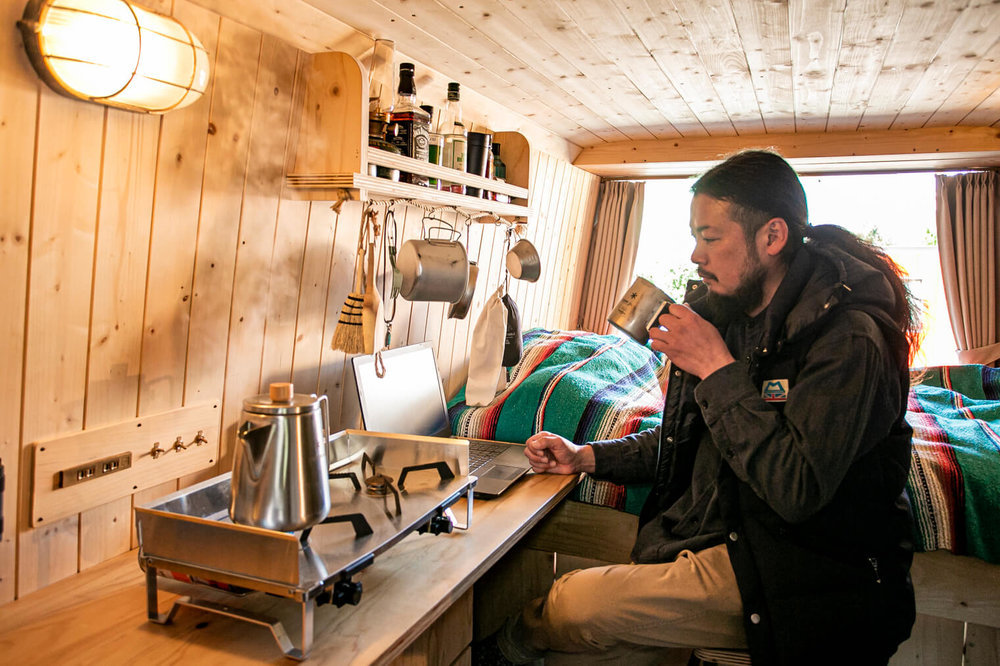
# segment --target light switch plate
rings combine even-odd
[[[219,402],[211,402],[134,419],[115,424],[34,442],[34,456],[31,524],[36,527],[124,497],[139,491],[213,466],[218,459],[221,417]]]

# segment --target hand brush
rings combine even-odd
[[[364,254],[363,246],[360,246],[356,262],[354,290],[349,293],[343,305],[338,323],[335,330],[332,342],[332,348],[341,350],[348,354],[371,353],[366,348],[366,343],[363,330],[363,308],[365,301],[365,295],[362,291],[362,275]]]

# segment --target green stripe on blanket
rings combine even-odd
[[[448,404],[453,433],[460,436],[523,442],[536,431],[545,430],[559,434],[577,443],[616,438],[657,425],[661,419],[662,407],[661,376],[665,368],[658,355],[630,340],[613,335],[601,335],[580,331],[551,331],[535,328],[523,333],[524,351],[520,363],[511,369],[509,386],[487,406],[472,408],[464,404],[464,389]],[[637,488],[629,494],[624,487],[588,479],[576,491],[582,499],[636,512],[648,489]]]
[[[1000,370],[978,365],[932,368],[926,372],[922,383],[911,390],[907,419],[914,429],[913,450],[908,486],[916,522],[918,550],[946,549],[958,554],[972,555],[993,563],[1000,563],[1000,458],[1000,402],[996,399],[1000,388]]]
[[[662,378],[665,368],[658,355],[628,339],[584,332],[532,329],[524,333],[524,352],[521,362],[511,370],[509,386],[488,406],[471,408],[464,404],[464,390],[449,403],[453,432],[461,436],[521,442],[543,428],[579,443],[616,438],[657,425],[662,417]],[[1000,422],[1000,370],[975,365],[926,369],[922,384],[911,389],[907,418],[915,432],[908,487],[915,516],[915,538],[917,551],[942,549],[1000,564]],[[650,486],[623,486],[586,478],[576,489],[575,499],[638,514]]]

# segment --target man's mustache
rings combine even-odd
[[[700,269],[696,271],[699,277],[703,279],[712,279],[717,280],[717,277],[711,272]]]

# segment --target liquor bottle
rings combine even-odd
[[[421,105],[420,108],[427,112],[431,118],[431,129],[429,134],[428,151],[428,161],[433,164],[440,166],[443,154],[443,136],[439,133],[439,129],[434,122],[434,107],[430,105]],[[437,189],[442,189],[442,184],[440,179],[431,176],[428,180],[428,186]]]
[[[467,136],[466,129],[462,121],[459,82],[448,83],[447,100],[440,131],[444,136],[444,147],[442,165],[464,173],[467,153]],[[457,183],[448,183],[443,189],[463,194],[465,193],[465,186]]]
[[[428,158],[428,145],[430,129],[430,115],[416,104],[416,85],[414,79],[414,65],[410,63],[401,63],[399,69],[399,78],[397,98],[390,116],[391,121],[396,127],[396,135],[393,141],[403,155],[426,162]],[[424,186],[428,186],[428,177],[417,174],[407,173],[400,176],[401,181]]]
[[[376,38],[373,51],[370,71],[369,98],[368,145],[398,155],[400,151],[390,140],[395,131],[389,120],[393,105],[393,65],[394,41]],[[399,170],[369,163],[369,175],[399,181]]]
[[[493,156],[493,179],[502,183],[506,182],[506,164],[501,160],[500,153],[501,144],[493,142],[491,147]],[[510,199],[509,195],[500,193],[493,193],[493,199],[499,202],[509,203]]]

